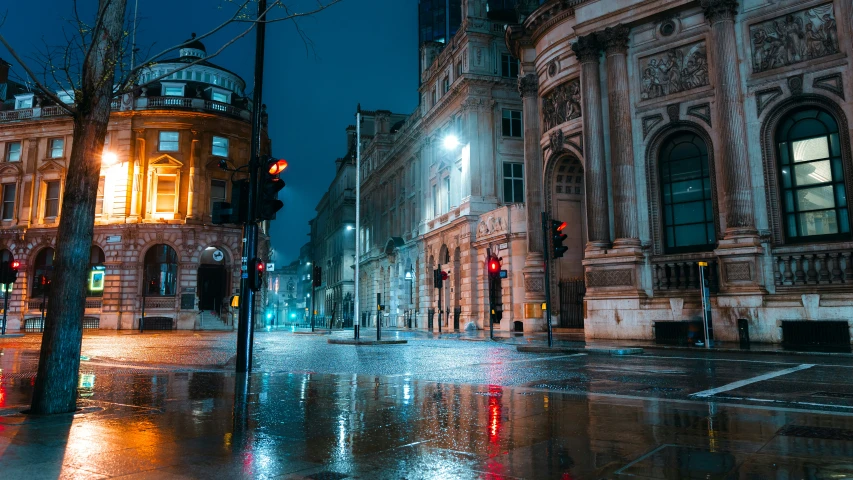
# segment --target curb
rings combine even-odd
[[[6,334],[4,335],[0,335],[0,339],[5,338],[18,338],[25,337],[25,334]]]
[[[518,346],[517,351],[525,353],[567,353],[569,354],[584,353],[592,355],[610,355],[617,356],[642,354],[644,349],[640,348],[628,347],[602,348],[590,347],[584,348],[556,347],[534,346]]]
[[[331,333],[327,331],[319,331],[315,332],[291,332],[295,335],[330,335]]]
[[[408,344],[407,340],[383,340],[339,339],[327,339],[328,344],[365,346],[378,345],[393,345]]]
[[[748,355],[780,355],[803,356],[819,356],[849,358],[853,358],[853,353],[839,352],[816,352],[793,350],[781,350],[777,351],[771,350],[754,350],[742,349],[724,348],[720,349],[716,348],[707,349],[699,347],[668,346],[663,345],[642,346],[643,349],[652,350],[687,351],[697,353],[743,354]],[[632,348],[641,348],[639,347],[629,347]]]

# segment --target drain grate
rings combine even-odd
[[[324,471],[308,475],[310,476],[305,477],[312,480],[339,480],[344,479],[348,477],[348,475],[330,471]]]
[[[853,441],[853,430],[848,430],[839,428],[827,427],[806,426],[788,425],[778,431],[776,435],[806,438],[851,441]]]
[[[681,388],[667,387],[654,386],[645,387],[635,390],[638,391],[653,392],[662,393],[669,393],[678,392],[684,389]]]
[[[853,393],[830,392],[826,392],[820,391],[822,392],[816,392],[812,394],[813,396],[833,398],[853,399]]]

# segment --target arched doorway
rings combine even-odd
[[[150,296],[175,297],[176,293],[177,282],[178,260],[177,254],[173,248],[165,244],[158,244],[153,246],[146,252],[144,264],[144,271],[145,295]]]
[[[583,328],[583,300],[585,292],[583,259],[585,246],[587,239],[585,200],[584,171],[583,166],[577,156],[565,155],[556,159],[550,171],[548,198],[548,210],[553,219],[566,222],[567,226],[563,231],[567,236],[563,243],[568,249],[561,258],[554,262],[550,281],[553,289],[556,293],[554,300],[558,302],[558,308],[554,309],[559,318],[560,327],[569,328]]]
[[[216,247],[211,246],[204,249],[200,257],[200,264],[198,270],[198,286],[199,310],[212,312],[220,316],[229,288],[229,278],[226,267],[230,259],[225,251]]]

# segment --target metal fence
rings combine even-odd
[[[568,279],[559,281],[559,291],[560,307],[559,311],[560,327],[567,328],[583,328],[584,322],[583,302],[585,293],[585,285],[583,279]]]

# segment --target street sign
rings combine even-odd
[[[266,270],[267,272],[271,272],[275,270],[275,264],[273,263],[267,263],[266,266]]]
[[[224,258],[224,254],[220,249],[219,251],[218,249],[213,252],[212,257],[214,261],[219,262],[223,260]]]
[[[500,273],[499,278],[507,278],[508,276],[508,271],[506,270],[501,270]]]

